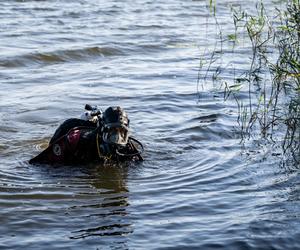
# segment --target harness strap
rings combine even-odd
[[[108,160],[112,157],[111,153],[109,156],[105,156],[105,154],[109,153],[109,149],[107,145],[106,144],[102,144],[100,147],[99,138],[99,134],[97,133],[96,139],[97,149],[98,155],[101,160],[106,159],[104,160]],[[101,153],[101,148],[102,150],[103,153]]]

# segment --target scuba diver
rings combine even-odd
[[[129,136],[129,119],[125,111],[120,107],[109,107],[103,112],[95,107],[87,104],[84,109],[88,110],[82,114],[81,119],[73,118],[66,120],[58,127],[50,141],[48,147],[38,155],[29,161],[30,164],[42,163],[51,164],[85,164],[93,162],[110,160],[121,161],[143,161],[141,154],[143,151],[143,145],[137,140]]]

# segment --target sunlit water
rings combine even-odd
[[[0,78],[0,249],[230,249],[296,249],[300,247],[299,194],[299,181],[297,168],[283,166],[279,157],[261,144],[251,143],[250,149],[242,144],[237,121],[237,107],[233,100],[224,101],[222,91],[208,79],[197,86],[200,57],[209,59],[219,35],[214,18],[210,17],[206,1],[87,1],[15,1],[1,0],[0,5]],[[86,102],[104,108],[113,105],[119,105],[125,108],[129,115],[133,135],[144,143],[146,149],[143,163],[122,165],[95,165],[71,167],[32,166],[27,163],[29,159],[45,148],[56,127],[67,118],[79,116]],[[228,34],[233,30],[230,12],[230,5],[238,6],[241,2],[245,8],[254,9],[253,1],[227,1],[218,2],[217,14],[219,23]],[[247,69],[251,51],[245,44],[244,49],[237,49],[230,58],[224,58],[224,66],[232,61],[241,65],[233,71],[229,70],[224,73],[229,79]],[[232,51],[232,43],[224,41],[223,51]],[[201,75],[212,75],[215,69],[207,68]]]

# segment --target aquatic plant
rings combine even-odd
[[[250,43],[252,52],[251,59],[248,70],[241,75],[235,76],[231,83],[222,79],[220,72],[219,67],[216,67],[212,79],[221,83],[224,88],[224,98],[227,99],[233,97],[237,104],[238,110],[238,120],[241,130],[241,136],[242,140],[252,137],[257,131],[260,131],[259,136],[272,142],[282,141],[283,152],[287,154],[291,153],[296,161],[299,162],[300,148],[300,53],[300,7],[299,0],[288,0],[284,10],[276,8],[274,12],[275,16],[270,17],[262,1],[256,4],[257,13],[253,14],[242,10],[232,8],[233,21],[234,27],[234,34],[227,34],[227,40],[234,44],[238,43],[241,35]],[[248,95],[247,102],[239,98],[241,90],[247,89]],[[211,59],[207,68],[207,72],[217,60]],[[212,58],[216,55],[214,51]]]
[[[278,32],[276,34],[280,55],[275,65],[271,65],[270,69],[272,70],[274,85],[282,88],[286,92],[290,93],[288,108],[284,120],[287,127],[284,143],[284,147],[285,151],[291,147],[295,156],[299,156],[300,148],[300,7],[299,0],[293,0],[287,5],[287,9],[283,14],[281,20],[282,25],[278,28]]]

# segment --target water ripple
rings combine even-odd
[[[61,50],[49,52],[28,54],[2,60],[1,59],[0,66],[9,68],[14,67],[24,67],[32,65],[44,65],[60,63],[67,62],[72,62],[81,61],[104,57],[113,56],[119,56],[124,54],[118,49],[110,47],[89,47],[87,48],[75,49],[65,50]]]
[[[90,1],[86,0],[74,1],[2,0],[0,6],[1,51],[0,60],[0,208],[1,213],[0,248],[18,250],[30,245],[30,249],[214,249],[298,249],[300,236],[299,191],[299,166],[284,167],[275,147],[269,150],[263,145],[242,144],[237,122],[238,112],[236,101],[230,98],[225,102],[222,87],[210,79],[219,69],[228,83],[249,69],[251,44],[241,40],[233,51],[232,43],[222,40],[222,50],[214,46],[220,35],[215,20],[223,27],[222,36],[235,32],[229,6],[241,6],[253,10],[254,2],[228,1],[217,2],[216,16],[211,15],[208,1],[145,1]],[[28,160],[46,147],[57,126],[67,118],[80,116],[86,102],[104,109],[113,105],[123,105],[131,120],[131,132],[145,145],[144,162],[124,164],[113,163],[70,166],[29,165]],[[210,62],[212,51],[219,65],[198,72],[200,62]],[[243,89],[237,95],[247,108],[248,91]],[[206,79],[197,86],[198,74]],[[277,4],[267,0],[265,6]]]

